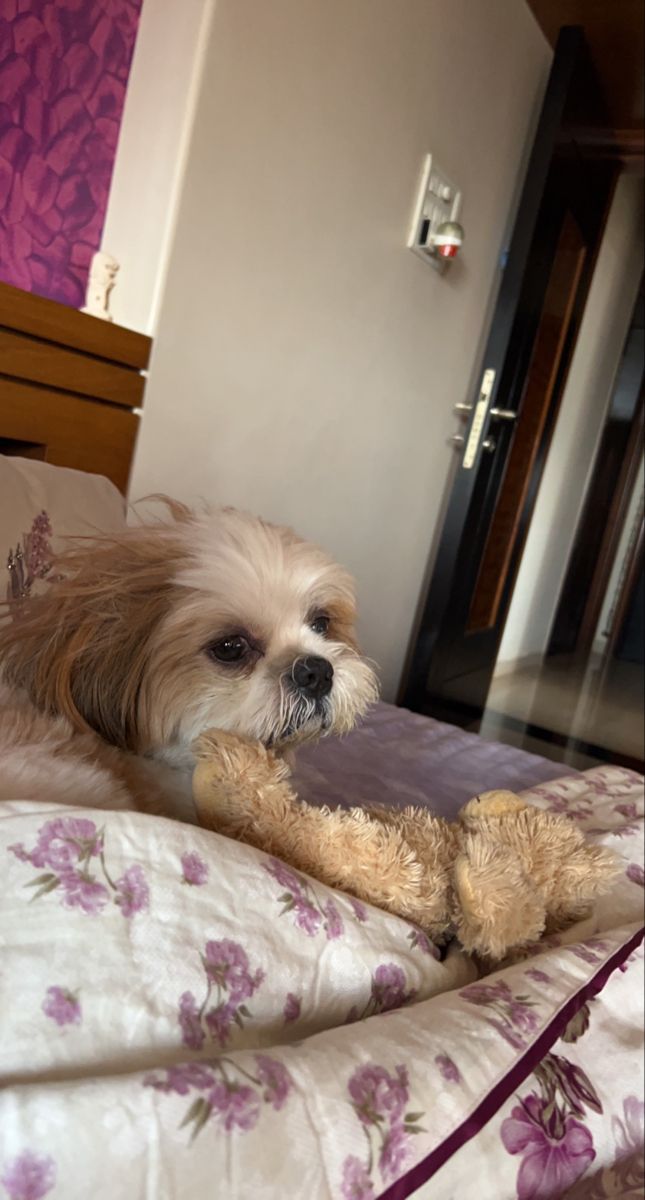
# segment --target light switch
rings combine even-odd
[[[436,252],[432,239],[438,233],[440,226],[447,222],[458,222],[461,206],[461,193],[453,181],[449,179],[435,161],[433,155],[428,154],[425,159],[407,244],[412,251],[441,271],[445,269],[445,262]]]

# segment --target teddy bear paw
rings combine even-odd
[[[459,818],[467,822],[480,821],[497,818],[522,811],[528,807],[528,803],[514,793],[504,790],[493,790],[481,794],[472,799],[460,810]]]

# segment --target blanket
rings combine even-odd
[[[642,779],[624,768],[604,767],[530,789],[527,800],[570,817],[622,859],[620,880],[587,922],[544,940],[526,957],[482,978],[455,944],[442,956],[419,928],[325,887],[258,851],[203,830],[143,814],[62,808],[37,799],[4,804],[0,813],[0,860],[4,874],[0,906],[0,1195],[11,1200],[144,1200],[305,1197],[309,1200],[400,1200],[407,1196],[533,1198],[637,1196],[642,1185],[642,914],[643,904]]]

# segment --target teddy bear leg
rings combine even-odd
[[[454,868],[455,907],[454,922],[458,938],[466,950],[492,960],[501,960],[512,950],[538,940],[544,930],[546,913],[542,897],[523,870],[517,856],[503,846],[488,844],[479,837],[465,840],[462,852],[456,860]]]
[[[202,736],[195,747],[197,762],[193,776],[193,793],[201,825],[247,843],[336,888],[342,889],[369,903],[415,921],[418,915],[423,868],[398,829],[374,820],[362,809],[332,811],[307,805],[298,799],[288,780],[289,771],[284,761],[259,743],[215,730]]]
[[[423,929],[435,942],[442,943],[453,936],[451,902],[452,867],[457,845],[454,827],[424,808],[408,806],[404,810],[373,808],[368,809],[370,817],[398,830],[423,867],[423,874],[416,911],[405,914]]]
[[[569,852],[554,875],[553,883],[547,894],[547,915],[546,928],[549,933],[564,929],[589,916],[595,902],[607,889],[619,872],[616,858],[610,851],[586,842],[582,842],[573,852]]]

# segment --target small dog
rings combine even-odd
[[[349,730],[377,696],[376,676],[358,650],[354,635],[355,601],[352,580],[323,551],[284,529],[230,508],[199,514],[168,499],[169,518],[80,544],[57,561],[56,578],[45,595],[32,597],[0,632],[0,800],[37,799],[95,807],[136,808],[195,820],[194,809],[186,806],[194,760],[192,745],[207,729],[217,728],[256,739],[281,753],[303,741]]]

